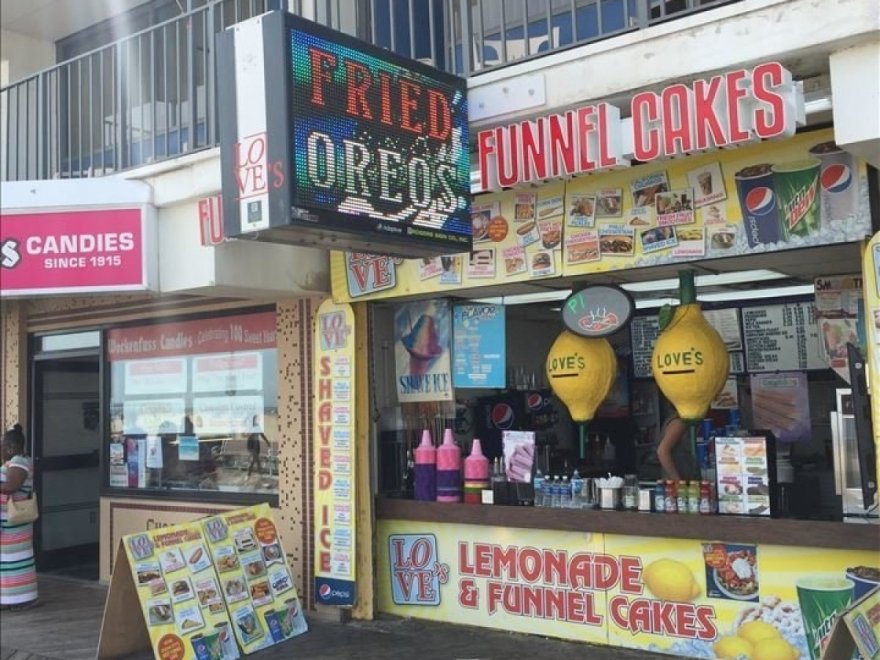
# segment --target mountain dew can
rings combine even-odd
[[[819,187],[820,160],[813,158],[801,160],[772,166],[775,192],[778,198],[780,223],[785,241],[795,236],[806,237],[818,234],[821,229],[821,211]]]

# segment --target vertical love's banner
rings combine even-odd
[[[328,299],[319,307],[316,319],[314,343],[314,466],[316,478],[315,497],[315,581],[317,602],[329,605],[352,606],[355,600],[355,434],[354,372],[355,352],[354,315],[351,305],[334,303]]]

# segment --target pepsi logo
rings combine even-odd
[[[513,426],[514,420],[514,412],[511,406],[505,403],[501,403],[496,405],[492,408],[491,415],[491,420],[493,425],[497,428],[503,430],[509,429]]]
[[[326,584],[322,584],[319,589],[319,596],[324,599],[328,598],[331,593],[331,587]]]
[[[821,184],[824,191],[830,193],[839,193],[843,192],[849,188],[853,181],[852,171],[846,164],[831,164],[824,168],[821,174]]]
[[[759,186],[749,191],[746,195],[745,202],[746,210],[751,214],[758,216],[764,216],[775,210],[776,206],[775,199],[775,194],[771,188],[763,186]]]
[[[530,410],[538,410],[543,407],[544,403],[544,397],[540,393],[536,392],[530,392],[527,396],[527,405]]]

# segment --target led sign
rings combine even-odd
[[[467,251],[471,248],[470,195],[466,81],[292,15],[274,12],[233,27],[221,36],[219,55],[224,207],[227,236],[337,248],[351,248],[410,257]]]

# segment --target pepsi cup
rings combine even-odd
[[[285,638],[280,621],[276,612],[272,610],[268,610],[264,612],[264,618],[274,642],[279,642],[284,641]]]
[[[827,221],[848,220],[858,213],[859,198],[858,173],[856,161],[852,155],[839,148],[833,141],[816,144],[808,153],[820,161],[820,201],[822,218]]]
[[[734,175],[746,235],[750,248],[766,244],[779,242],[780,238],[779,207],[775,190],[771,164],[758,164],[744,168]]]

